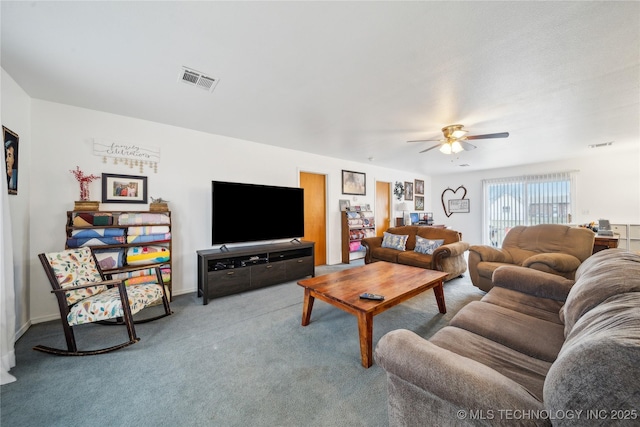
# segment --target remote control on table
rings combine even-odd
[[[362,299],[375,300],[384,300],[384,296],[370,293],[364,293],[360,295],[361,300]]]

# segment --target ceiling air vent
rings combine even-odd
[[[599,148],[603,147],[610,146],[612,145],[614,141],[610,141],[608,142],[601,143],[597,144],[593,144],[587,146],[590,148]]]
[[[205,75],[202,73],[186,67],[182,67],[180,74],[179,80],[187,84],[212,92],[217,84],[219,79]]]

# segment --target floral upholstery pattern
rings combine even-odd
[[[70,310],[66,320],[70,326],[110,319],[123,316],[123,310],[118,288],[101,285],[84,289],[67,291],[65,294]],[[72,287],[103,280],[94,259],[90,248],[86,247],[54,253],[47,253],[46,257],[54,272],[57,280],[62,288]],[[154,277],[145,276],[144,283],[128,284],[126,290],[132,314],[136,313],[163,297],[163,290]]]
[[[67,318],[68,323],[72,326],[86,323],[90,323],[122,316],[123,314],[122,305],[117,286],[105,291],[89,297],[71,308]],[[130,285],[126,287],[127,293],[132,315],[138,312],[157,300],[162,299],[162,287],[156,284],[146,284],[142,285]]]
[[[53,270],[60,286],[64,288],[82,285],[93,282],[101,282],[102,278],[94,260],[90,248],[86,247],[61,252],[45,254],[47,259]],[[106,290],[106,286],[98,286],[83,289],[68,291],[65,295],[67,299],[67,303],[71,305]]]

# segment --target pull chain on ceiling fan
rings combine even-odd
[[[463,125],[457,124],[442,127],[444,139],[438,140],[433,139],[423,140],[418,140],[406,141],[410,143],[419,142],[439,141],[439,144],[433,146],[419,152],[422,153],[426,152],[438,147],[441,152],[445,154],[456,154],[462,151],[469,151],[478,147],[465,141],[467,140],[484,139],[505,138],[509,136],[508,132],[479,135],[466,135],[468,131],[463,129]]]

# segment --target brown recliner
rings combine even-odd
[[[570,279],[574,278],[575,272],[579,265],[592,254],[595,235],[594,231],[584,228],[577,228],[559,224],[542,224],[533,226],[517,226],[511,229],[506,235],[501,248],[496,248],[484,245],[472,245],[469,249],[468,262],[469,272],[473,285],[487,292],[492,288],[492,276],[495,269],[503,265],[517,265],[551,273]]]

